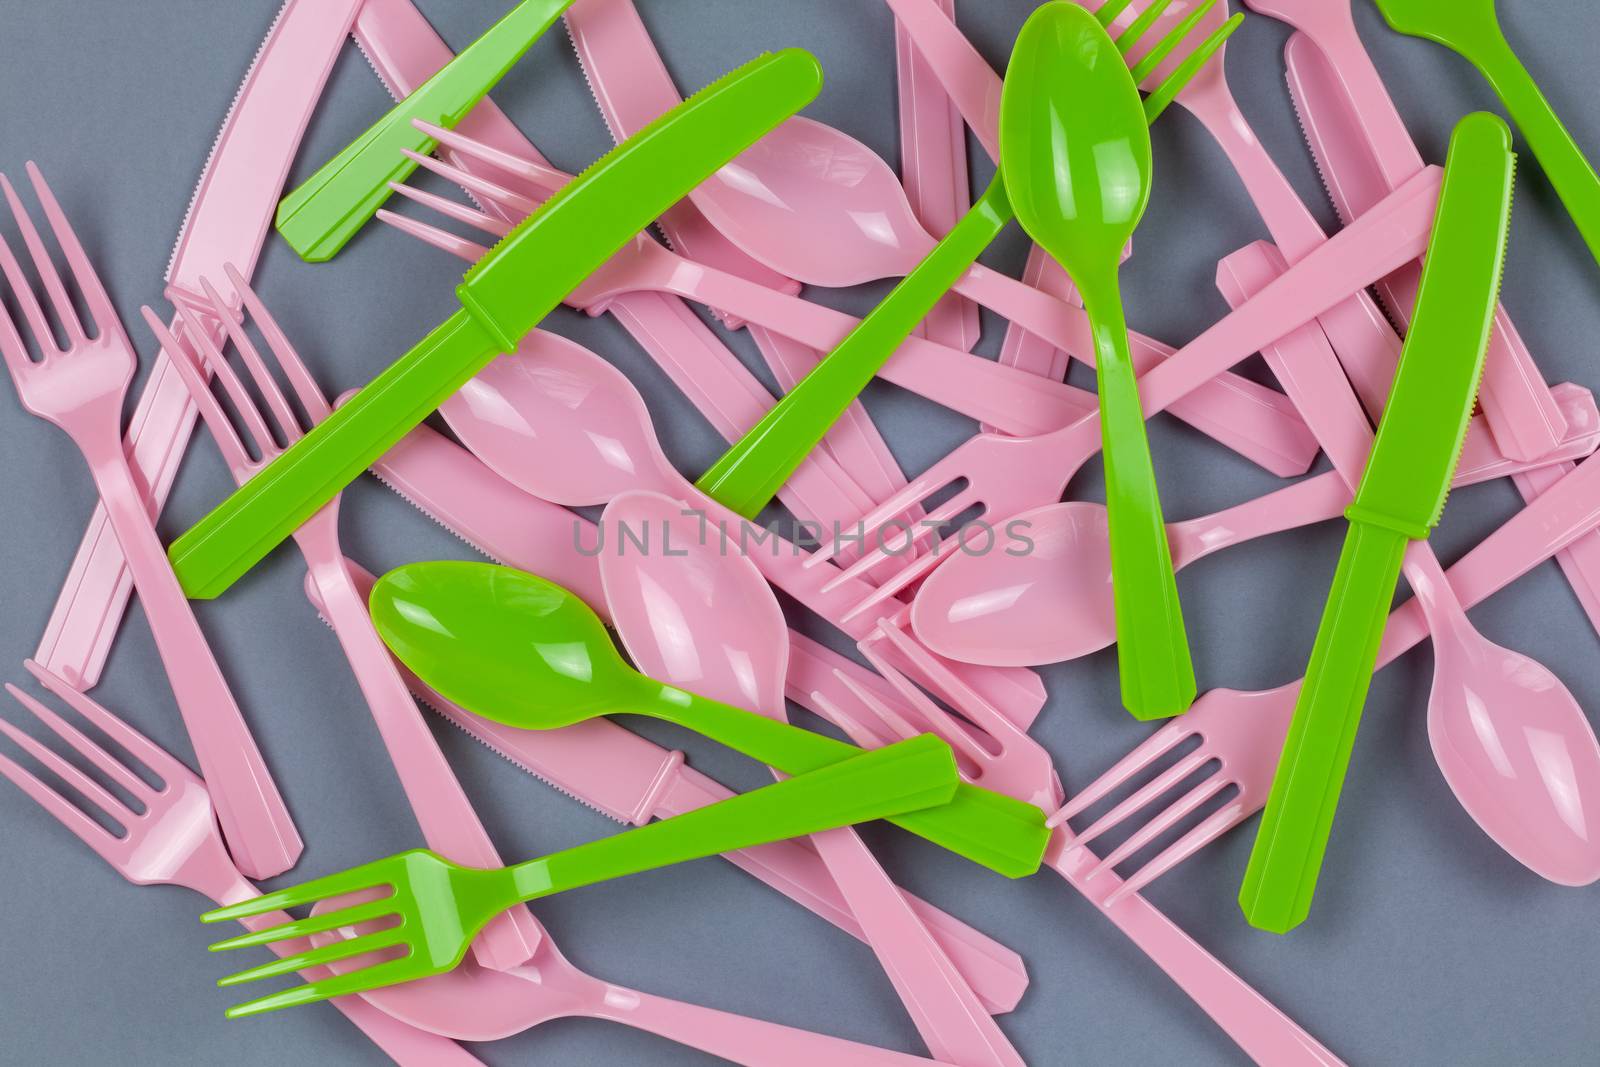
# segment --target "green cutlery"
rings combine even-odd
[[[1485,76],[1522,133],[1596,259],[1600,262],[1600,179],[1506,39],[1497,20],[1494,0],[1375,0],[1379,9],[1394,31],[1434,41],[1464,57]]]
[[[998,173],[971,209],[936,247],[805,377],[697,481],[696,487],[743,517],[755,518],[919,323],[1014,217],[1005,182]],[[1144,102],[1143,122],[1151,123],[1240,24],[1237,16],[1203,41]],[[1209,0],[1158,41],[1135,68],[1139,78],[1147,77],[1182,41],[1216,0]],[[1152,22],[1143,19],[1116,41],[1123,55],[1129,55]],[[1120,11],[1124,4],[1107,4]]]
[[[231,921],[375,889],[390,891],[381,897],[231,938],[210,946],[213,952],[269,944],[371,923],[383,924],[380,929],[289,955],[220,980],[224,987],[357,959],[367,953],[404,948],[399,956],[272,994],[228,1009],[228,1018],[250,1016],[439,974],[458,966],[474,936],[494,917],[514,905],[591,884],[721,853],[947,803],[959,780],[953,753],[940,738],[923,735],[680,815],[510,867],[494,869],[464,868],[426,850],[414,850],[203,914],[203,923]]]
[[[1436,218],[1414,313],[1392,389],[1361,483],[1346,516],[1350,525],[1240,893],[1241,907],[1252,926],[1284,934],[1306,919],[1408,541],[1425,539],[1440,517],[1473,406],[1494,315],[1508,231],[1514,165],[1509,128],[1496,116],[1477,112],[1461,120],[1452,136]]]
[[[752,60],[681,103],[623,142],[550,198],[468,271],[456,294],[463,307],[170,545],[169,556],[187,596],[217,597],[497,355],[507,352],[588,275],[689,190],[811,100],[821,88],[822,73],[813,55],[791,48]]]
[[[1060,0],[1037,7],[1018,34],[1000,103],[1000,150],[1006,183],[1021,225],[1070,275],[1083,301],[1094,336],[1117,647],[1123,704],[1140,720],[1180,714],[1192,704],[1197,690],[1137,387],[1117,278],[1121,255],[1145,209],[1152,184],[1151,145],[1133,73],[1115,59],[1117,48],[1099,19],[1123,5],[1107,3],[1098,17],[1071,3]]]
[[[673,722],[789,774],[805,773],[858,754],[855,746],[676,688],[640,674],[624,662],[603,623],[581,599],[553,582],[507,567],[475,562],[441,561],[406,565],[380,578],[369,595],[373,621],[381,637],[398,658],[430,687],[465,709],[501,724],[526,729],[557,729],[609,714],[638,714]],[[1049,838],[1041,809],[1022,801],[963,783],[949,805],[892,819],[897,825],[1010,878],[1036,872]]]
[[[371,217],[390,194],[389,183],[403,181],[417,165],[402,150],[426,153],[436,148],[435,142],[412,124],[417,118],[449,129],[459,122],[558,18],[573,0],[523,0],[451,61],[280,202],[276,222],[278,231],[305,261],[318,262],[330,260]]]

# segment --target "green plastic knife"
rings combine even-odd
[[[169,556],[187,595],[198,598],[217,597],[497,355],[509,351],[607,258],[687,192],[815,97],[823,81],[817,60],[804,50],[790,49],[756,58],[684,101],[622,143],[553,196],[469,270],[457,291],[461,309],[170,545]]]
[[[1514,165],[1509,128],[1493,114],[1477,113],[1462,119],[1451,138],[1441,194],[1413,320],[1368,464],[1347,516],[1349,528],[1240,894],[1241,907],[1251,925],[1282,934],[1306,919],[1404,555],[1409,541],[1424,539],[1440,517],[1475,399],[1497,299],[1508,229]]]
[[[573,0],[523,0],[463,51],[280,202],[276,220],[277,230],[305,261],[322,262],[332,258],[376,212],[390,194],[389,182],[403,181],[417,165],[401,151],[432,152],[436,143],[412,124],[417,118],[450,129],[466,115],[561,15]]]

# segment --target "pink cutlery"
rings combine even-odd
[[[170,283],[193,286],[200,276],[219,274],[225,262],[236,263],[248,277],[263,244],[280,190],[312,111],[362,0],[287,0],[246,74],[219,132],[191,201],[165,276]],[[133,587],[123,553],[102,505],[94,511],[34,657],[76,685],[87,689],[97,682]],[[136,405],[124,442],[130,463],[149,496],[146,507],[158,514],[172,486],[194,424],[194,407],[164,353],[157,356]]]
[[[620,142],[678,103],[681,98],[631,0],[578,0],[568,10],[564,18],[580,63],[613,139]],[[798,291],[798,283],[756,262],[735,247],[686,199],[663,215],[658,223],[673,248],[688,259],[790,294]],[[856,403],[823,443],[830,456],[848,470],[870,496],[878,500],[904,485],[904,477],[862,404]],[[782,390],[789,390],[819,359],[818,353],[762,325],[748,322],[719,309],[719,316],[730,328],[745,325]]]
[[[655,289],[728,309],[827,351],[839,343],[858,322],[853,317],[706,267],[686,271],[683,258],[643,235],[589,278],[568,299],[595,313],[623,292]],[[965,356],[914,337],[907,340],[879,375],[948,407],[1016,434],[1040,432],[1040,427],[1057,428],[1095,406],[1092,396],[1073,387]],[[1277,474],[1302,474],[1315,454],[1314,444],[1280,394],[1232,377],[1201,388],[1232,398],[1185,408],[1186,416],[1200,428]],[[1058,343],[1086,353],[1093,349],[1083,311],[980,267],[972,269],[995,281],[1003,296],[984,300],[1009,316],[1032,323]],[[460,135],[429,128],[441,142],[538,187],[545,196],[567,179],[565,174],[494,152]],[[521,217],[533,208],[534,201],[498,184],[463,173],[459,167],[418,157],[418,164],[464,186],[477,197]],[[482,256],[481,246],[413,219],[385,211],[381,220],[464,259]],[[394,191],[497,237],[506,225],[473,209],[419,189],[396,184]],[[1134,335],[1137,362],[1149,366],[1173,353],[1171,347]],[[898,184],[877,157],[867,153],[898,193]],[[814,128],[790,122],[771,135]],[[769,137],[745,154],[759,161]]]
[[[1019,542],[1008,552],[1002,540],[982,551],[953,551],[917,590],[910,616],[914,632],[931,651],[953,660],[1002,666],[1037,666],[1075,658],[1108,646],[1115,640],[1105,507],[1093,502],[1067,501],[1020,513],[1006,527]],[[1337,472],[1328,471],[1217,513],[1167,525],[1175,567],[1180,569],[1221,550],[1284,531],[1338,517],[1351,501],[1351,490]],[[1580,458],[1600,446],[1600,416],[1591,393],[1577,386],[1563,385],[1555,391],[1568,417],[1568,439],[1556,454]],[[1506,476],[1527,466],[1499,455],[1480,420],[1474,422],[1453,483],[1461,486]]]
[[[1365,286],[1365,278],[1382,275],[1403,254],[1424,245],[1437,193],[1437,172],[1394,193],[1383,216],[1369,215],[1318,248],[1248,302],[1217,323],[1173,357],[1139,377],[1139,390],[1144,412],[1154,413],[1231,363],[1239,352],[1256,350],[1299,327],[1318,308],[1337,302],[1343,293]],[[823,587],[828,590],[902,551],[901,544],[927,538],[943,524],[975,510],[991,530],[1000,528],[1020,512],[1058,501],[1071,477],[1101,446],[1097,413],[1053,433],[1024,439],[980,433],[911,481],[906,490],[861,518],[852,530],[875,546]],[[959,549],[962,534],[957,533],[929,555],[916,559],[855,604],[852,613],[868,610],[897,594]],[[890,545],[887,524],[911,504],[958,483],[961,487],[911,532],[899,527]],[[811,556],[806,567],[817,567],[834,558],[843,540],[837,539]],[[1380,241],[1387,255],[1376,255]]]
[[[67,719],[16,686],[5,685],[12,697],[84,760],[132,795],[142,811],[129,806],[49,747],[0,718],[0,730],[69,789],[52,786],[4,754],[0,754],[0,772],[133,885],[174,885],[192,890],[219,906],[250,899],[260,894],[232,860],[217,827],[215,807],[206,786],[190,769],[96,702],[34,661],[23,664],[42,685],[127,754],[115,755]],[[481,1062],[447,1038],[407,1024],[354,997],[331,1003],[401,1067],[466,1067]],[[242,924],[251,930],[276,925],[289,918],[282,912],[254,917]],[[121,829],[120,835],[108,830],[89,813],[100,814]],[[157,779],[153,785],[129,763],[129,756]],[[315,969],[302,972],[309,981],[331,972]],[[276,946],[287,955],[294,943]]]
[[[779,605],[759,571],[746,559],[704,535],[685,503],[656,493],[636,492],[613,498],[600,521],[616,535],[624,526],[680,546],[677,552],[601,553],[600,567],[613,622],[636,668],[656,679],[786,722],[785,686],[788,673],[788,631]],[[1022,1060],[853,828],[846,828],[815,835],[810,839],[861,924],[870,944],[933,1057],[968,1066],[1022,1064]]]
[[[1095,878],[1171,832],[1182,819],[1231,786],[1238,790],[1224,806],[1163,846],[1121,885],[1118,896],[1136,892],[1263,807],[1301,684],[1297,681],[1271,690],[1250,692],[1218,688],[1203,694],[1183,717],[1158,730],[1051,817],[1060,825],[1139,779],[1168,754],[1197,736],[1201,743],[1171,767],[1137,789],[1082,831],[1075,846],[1081,849],[1115,827],[1124,826],[1205,765],[1215,760],[1219,768],[1167,803],[1123,843],[1097,861],[1082,853]],[[1464,608],[1472,607],[1600,525],[1600,464],[1589,458],[1479,544],[1445,573],[1456,598]],[[1515,702],[1498,704],[1509,720],[1497,728],[1486,722],[1475,738],[1453,737],[1480,747],[1484,755],[1508,745],[1492,763],[1504,780],[1502,794],[1522,802],[1543,794],[1541,818],[1519,826],[1527,844],[1507,848],[1520,857],[1550,843],[1552,828],[1567,853],[1581,855],[1593,847],[1578,815],[1573,757],[1584,754],[1594,738],[1544,732],[1533,718],[1519,734]],[[1418,603],[1411,602],[1393,611],[1386,627],[1377,665],[1384,666],[1429,636],[1429,627]],[[1483,770],[1483,762],[1463,755],[1460,767],[1471,774]],[[1532,694],[1540,691],[1544,674],[1528,677]],[[1525,758],[1540,749],[1550,755],[1546,761]]]
[[[263,338],[273,363],[289,384],[300,409],[313,424],[332,410],[286,335],[238,271],[229,264],[225,271],[233,298],[225,300],[208,279],[200,279],[201,293],[170,288],[168,295],[177,308],[183,339],[174,336],[149,307],[143,314],[190,391],[206,426],[240,485],[261,471],[286,445],[304,435],[305,427],[233,308],[240,305]],[[429,847],[456,862],[488,868],[504,866],[416,706],[368,617],[365,599],[348,572],[338,536],[339,504],[337,497],[293,534],[374,720]],[[474,942],[474,952],[482,964],[499,970],[525,962],[532,954],[540,932],[525,907],[518,906],[492,921]],[[219,321],[263,402],[259,406],[210,334]],[[207,383],[214,376],[245,429],[236,428]]]
[[[144,494],[129,465],[122,441],[122,407],[138,358],[93,267],[38,169],[30,162],[27,169],[36,194],[90,316],[96,335],[91,339],[48,252],[11,184],[0,174],[0,186],[68,343],[60,348],[38,298],[9,246],[0,240],[0,267],[41,359],[36,362],[11,316],[0,310],[0,350],[24,408],[66,432],[85,458],[139,594],[163,665],[199,761],[217,787],[215,802],[222,828],[240,868],[253,877],[269,877],[292,867],[303,849],[301,838],[172,570],[154,528]]]
[[[1412,173],[1421,161],[1353,29],[1347,5],[1331,4],[1314,12],[1284,2],[1273,9],[1275,14],[1304,27],[1291,36],[1285,52],[1291,98],[1301,120],[1301,126],[1335,208],[1346,222],[1362,212],[1391,187],[1390,174]],[[1600,539],[1600,535],[1580,539],[1557,556],[1558,563],[1594,627],[1600,630]],[[1525,501],[1533,499],[1571,467],[1556,466],[1517,475],[1513,480]],[[1340,57],[1342,72],[1331,68],[1333,56]],[[1507,343],[1515,343],[1515,333],[1506,333]]]

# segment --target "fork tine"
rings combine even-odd
[[[126,340],[120,317],[114,308],[98,274],[38,167],[31,160],[25,167],[38,199],[93,319],[99,335],[115,334]],[[70,319],[82,330],[81,322],[74,313]]]
[[[1122,801],[1078,834],[1074,848],[1086,848],[1088,842],[1100,836],[1144,808],[1213,758],[1202,750],[1196,750],[1178,761]]]
[[[975,764],[980,766],[990,755],[966,727],[934,702],[902,673],[864,641],[858,643],[858,648],[871,664],[899,693],[926,724],[923,729],[936,733],[955,749],[964,754]],[[861,687],[851,688],[873,710],[887,709],[887,704]],[[901,717],[895,716],[901,723],[906,721]]]
[[[1152,734],[1050,816],[1046,824],[1052,829],[1075,817],[1117,788],[1134,775],[1192,735],[1190,728],[1182,719],[1175,719]]]
[[[25,246],[33,260],[35,270],[49,297],[63,328],[72,342],[82,342],[88,338],[68,295],[63,282],[38,231],[8,180],[5,187],[6,195]],[[38,181],[36,168],[29,164],[28,174],[35,179],[36,193]],[[52,337],[47,326],[41,336],[40,345],[44,348],[44,338]]]
[[[1116,38],[1114,43],[1123,56],[1127,57],[1143,35],[1147,32],[1161,14],[1170,6],[1171,0],[1153,0]]]
[[[475,262],[488,253],[488,247],[386,209],[379,209],[377,215],[379,220],[432,246],[441,249],[469,262]]]
[[[900,592],[931,571],[954,551],[954,542],[946,542],[939,551],[924,554],[903,567],[848,609],[840,620],[847,623],[894,597]]]
[[[1218,774],[1204,781],[1168,808],[1157,815],[1101,860],[1086,874],[1086,878],[1093,878],[1110,870],[1169,830],[1190,813],[1231,785],[1224,776]]]
[[[83,692],[79,691],[64,679],[32,659],[25,659],[23,665],[42,685],[103,732],[168,785],[183,779],[200,780],[187,766]]]
[[[0,752],[0,773],[41,806],[59,822],[103,858],[112,862],[114,849],[120,843],[118,838],[47,784],[6,755]]]
[[[1231,803],[1208,816],[1201,822],[1135,872],[1107,897],[1108,906],[1128,895],[1138,892],[1181,863],[1206,845],[1245,820],[1252,813],[1245,804]]]
[[[310,418],[315,422],[320,422],[331,414],[332,408],[325,394],[313,379],[295,347],[265,304],[252,288],[239,270],[230,262],[223,266],[229,281],[244,302],[275,359]]]
[[[134,796],[147,803],[160,792],[135,775],[123,762],[54,711],[14,685],[6,684],[6,690],[32,714],[64,741]]]
[[[39,349],[44,353],[61,352],[31,284],[9,245],[4,239],[0,239],[0,271],[4,274]],[[0,194],[4,195],[11,212],[25,235],[31,228],[26,211],[7,177],[0,172]],[[30,364],[24,343],[21,358],[22,366],[12,363],[14,373]],[[8,346],[7,359],[13,359]],[[20,334],[16,334],[17,340],[21,342]]]
[[[174,305],[185,326],[185,333],[194,342],[199,354],[229,397],[255,444],[257,452],[264,458],[272,457],[280,450],[255,401],[246,390],[242,382],[198,314],[188,303],[174,300]]]
[[[195,362],[194,354],[172,334],[163,320],[147,305],[141,308],[143,318],[161,346],[171,357],[171,363],[184,384],[230,469],[238,474],[252,462],[241,438],[217,400]],[[193,328],[186,328],[184,332],[191,335]]]
[[[1136,84],[1140,84],[1157,69],[1177,45],[1181,43],[1215,5],[1216,0],[1205,0],[1176,24],[1170,31],[1166,33],[1132,69],[1131,73]]]
[[[313,967],[324,966],[406,943],[402,927],[398,926],[348,939],[340,939],[328,944],[276,959],[252,968],[232,974],[218,980],[218,987],[228,987],[293,973]]]
[[[203,923],[212,923],[236,920],[316,902],[322,899],[377,888],[395,889],[390,873],[393,869],[392,858],[376,861],[241,902],[207,911],[200,917]]]
[[[138,817],[129,808],[102,786],[50,748],[19,729],[5,719],[0,719],[0,731],[45,767],[75,789],[115,822],[124,827]],[[35,709],[30,703],[30,697],[8,684],[5,689],[32,713]]]
[[[958,498],[947,502],[933,512],[926,515],[908,531],[904,547],[895,553],[889,553],[881,535],[879,546],[864,554],[823,585],[823,591],[828,592],[847,582],[864,576],[887,559],[905,555],[933,535],[936,530],[971,506],[966,500]]]
[[[376,900],[264,929],[245,933],[210,945],[208,950],[217,952],[268,944],[333,931],[345,926],[352,926],[397,915],[391,897],[386,896]]]
[[[440,145],[486,163],[510,175],[531,183],[542,193],[549,195],[571,180],[570,176],[554,168],[504,151],[453,130],[448,130],[420,119],[413,119],[413,126],[428,135]]]
[[[293,442],[303,436],[305,431],[283,392],[268,369],[253,341],[245,329],[243,321],[233,315],[229,306],[209,279],[201,278],[201,286],[214,316],[223,322],[227,335],[233,344],[286,441]]]
[[[1099,23],[1109,31],[1110,27],[1129,5],[1132,0],[1108,0],[1092,12]]]
[[[229,1008],[226,1017],[236,1019],[317,1002],[341,996],[361,993],[421,977],[424,969],[408,955],[358,970],[295,987]]]
[[[845,673],[836,670],[835,676],[840,683],[876,717],[880,723],[889,730],[890,740],[910,738],[929,729],[926,725],[918,726],[905,717],[898,709]],[[876,739],[876,733],[867,726],[866,733]],[[880,740],[879,744],[886,743]]]
[[[468,204],[464,204],[446,197],[402,183],[392,182],[389,187],[399,195],[455,220],[497,237],[505,236],[514,228],[512,223],[499,219],[482,212]]]
[[[858,519],[856,525],[865,530],[878,529],[890,520],[909,512],[930,495],[964,476],[945,472],[957,469],[959,449],[913,480],[887,500]],[[820,546],[802,565],[807,568],[821,565],[839,554],[846,539],[837,536],[829,542]],[[971,492],[969,485],[948,504]]]
[[[1153,123],[1183,89],[1243,22],[1243,13],[1233,16],[1215,31],[1182,62],[1143,102],[1147,123]]]
[[[470,193],[491,201],[523,218],[538,208],[537,202],[488,179],[478,176],[437,158],[405,149],[403,154],[424,169],[456,184]]]
[[[809,695],[816,711],[845,733],[852,743],[863,749],[879,748],[891,742],[880,734],[865,720],[846,710],[843,706],[821,691],[813,690]],[[838,682],[851,692],[852,696],[856,695],[851,676],[836,668],[832,674]]]

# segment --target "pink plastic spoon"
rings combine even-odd
[[[646,538],[643,551],[606,551],[599,556],[602,578],[613,621],[636,667],[650,676],[781,721],[786,720],[785,686],[788,673],[788,630],[780,606],[757,568],[732,545],[721,544],[717,531],[705,529],[688,503],[653,492],[633,492],[614,498],[601,519],[617,545],[623,525]],[[925,926],[852,828],[811,837],[933,1056],[969,1067],[1023,1065],[1020,1057]]]

